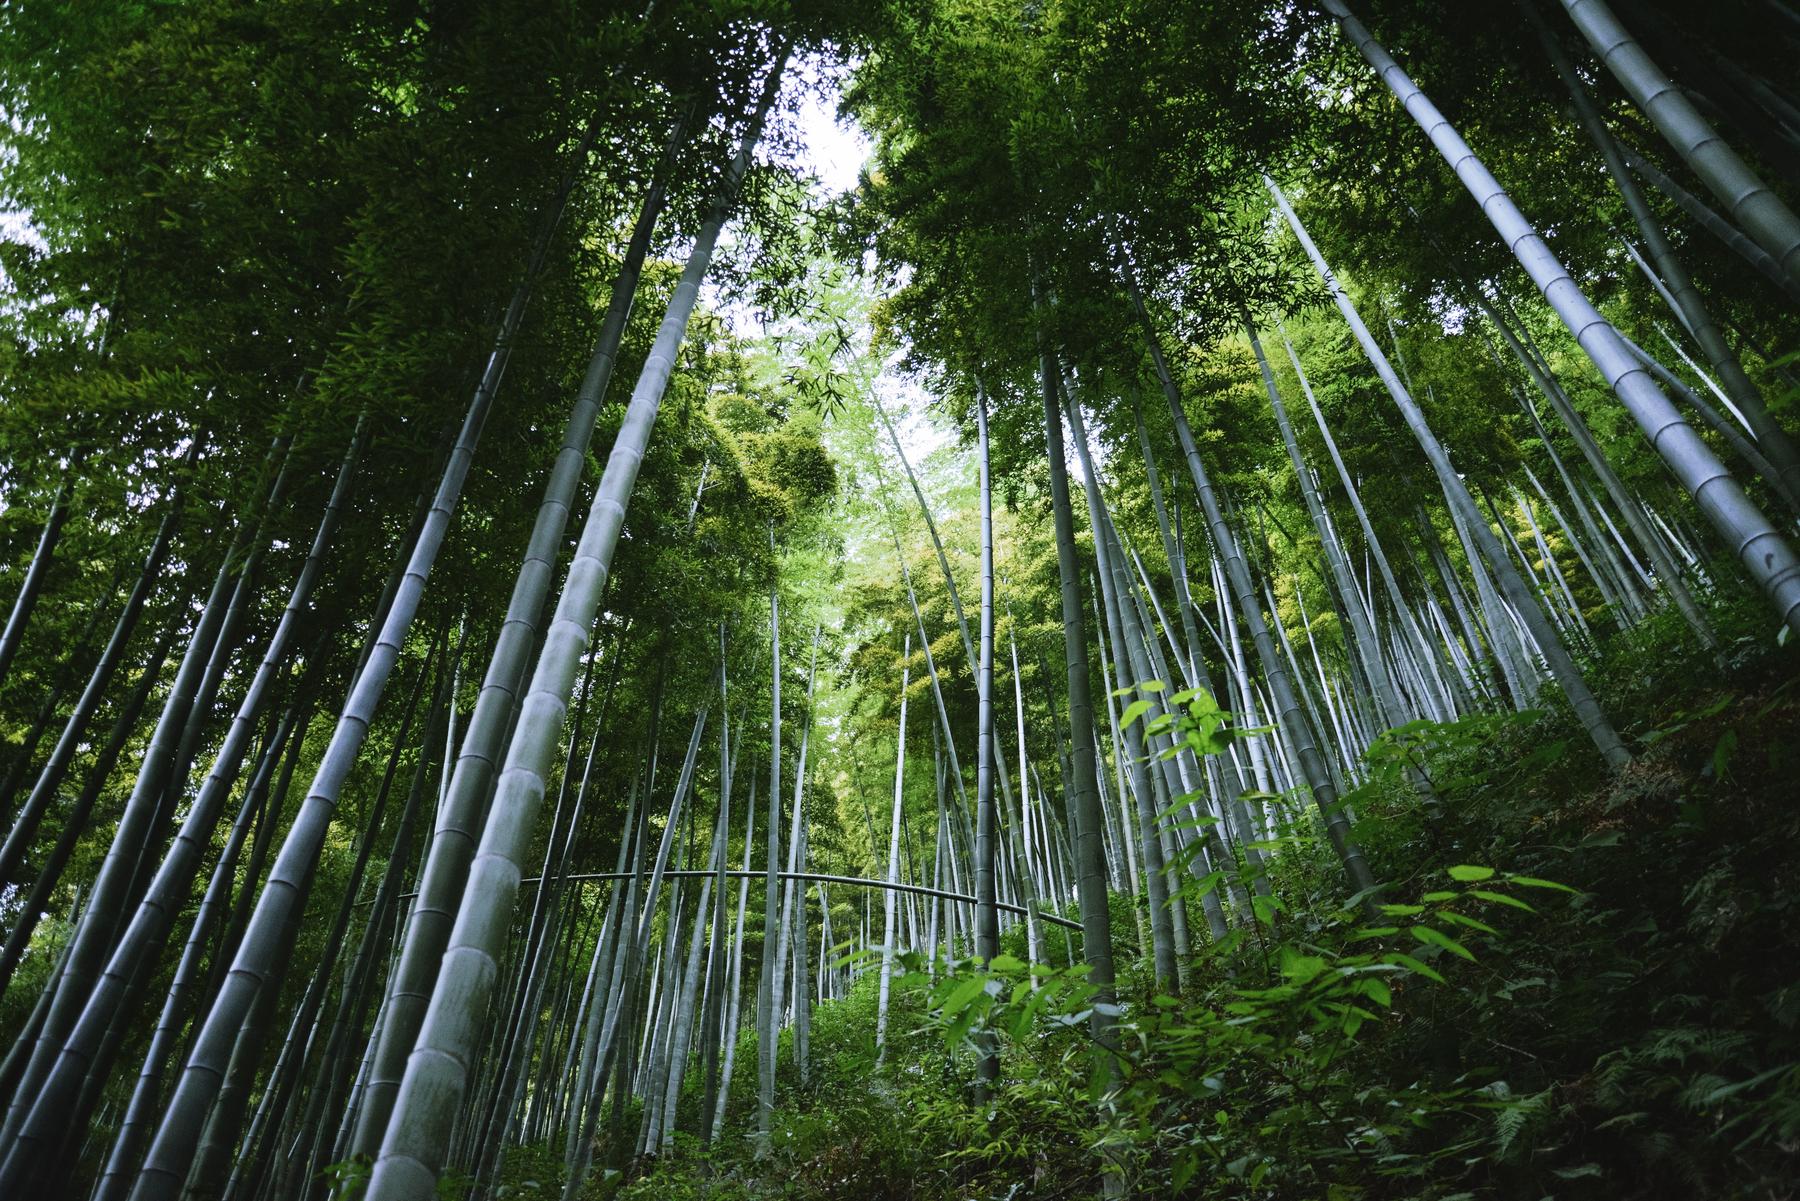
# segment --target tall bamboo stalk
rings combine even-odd
[[[1342,599],[1340,616],[1346,620],[1352,653],[1357,656],[1383,717],[1391,727],[1416,717],[1401,704],[1385,664],[1375,655],[1378,644],[1370,618],[1328,520],[1296,438],[1260,340],[1253,326],[1246,323],[1246,329],[1282,439],[1306,506],[1318,534],[1331,576]]]
[[[518,859],[534,828],[545,787],[545,773],[559,737],[576,670],[584,654],[649,436],[722,226],[731,209],[779,83],[787,52],[783,50],[763,85],[762,94],[734,158],[722,176],[709,217],[699,233],[634,391],[581,535],[502,769],[497,793],[431,999],[404,1076],[370,1182],[369,1201],[429,1198],[436,1188],[477,1035],[497,973],[500,946],[521,873]]]
[[[1609,766],[1619,770],[1632,758],[1534,597],[1518,575],[1451,464],[1448,455],[1427,424],[1420,409],[1400,379],[1273,179],[1264,179],[1281,212],[1314,265],[1344,319],[1382,381],[1432,467],[1454,514],[1460,518],[1480,555],[1499,582],[1502,593],[1530,631],[1576,715]]]
[[[1655,166],[1641,158],[1628,148],[1621,146],[1622,156],[1630,169],[1684,211],[1694,221],[1794,302],[1800,302],[1800,282],[1792,279],[1776,260],[1734,225]]]
[[[909,631],[905,637],[902,660],[902,673],[891,825],[886,872],[886,879],[890,887],[884,891],[883,929],[875,1038],[878,1063],[885,1057],[892,979],[896,948],[896,901],[899,894],[893,885],[898,884],[904,784],[905,744],[911,636]]]
[[[0,629],[0,685],[4,683],[11,665],[22,643],[26,626],[42,592],[53,554],[72,511],[69,503],[72,479],[80,461],[78,457],[68,465],[60,479],[38,541],[3,629]]]
[[[0,849],[0,886],[22,880],[21,868],[37,828],[68,771],[88,727],[124,657],[127,647],[168,555],[176,526],[184,506],[179,496],[172,501],[156,535],[139,576],[79,699],[71,712],[61,734]]]
[[[1249,630],[1266,678],[1275,694],[1283,733],[1294,741],[1300,763],[1332,845],[1346,871],[1353,893],[1368,894],[1375,888],[1374,878],[1350,831],[1349,822],[1337,801],[1337,790],[1270,635],[1236,537],[1226,521],[1192,433],[1177,386],[1135,280],[1128,280],[1135,311],[1168,403],[1175,430],[1216,547],[1237,601],[1239,615]]]
[[[759,973],[757,1019],[758,1074],[756,1152],[759,1159],[769,1154],[777,1067],[779,1026],[776,1014],[778,1003],[777,976],[780,970],[778,917],[779,902],[778,879],[781,827],[781,658],[778,580],[771,580],[769,592],[771,661],[770,784],[765,861],[762,952]],[[769,534],[770,559],[775,559],[775,540],[772,525]]]
[[[1745,374],[1739,359],[1725,340],[1682,262],[1668,241],[1625,162],[1618,145],[1558,41],[1551,34],[1533,3],[1519,4],[1573,102],[1577,118],[1602,157],[1605,166],[1667,288],[1667,300],[1719,374],[1775,468],[1770,481],[1782,489],[1791,512],[1800,500],[1800,450],[1771,416],[1758,389]]]
[[[11,1172],[42,1173],[53,1165],[33,1162],[74,1127],[85,1127],[87,1116],[74,1101],[90,1076],[107,1076],[112,1065],[100,1050],[119,1009],[131,1001],[133,977],[156,955],[185,902],[204,852],[209,849],[215,823],[241,768],[262,709],[283,667],[347,500],[366,429],[366,418],[357,423],[310,547],[281,616],[205,780],[191,804],[177,836],[98,979],[6,1158],[9,1165],[17,1158],[18,1167],[0,1166],[0,1179],[27,1179]]]
[[[1080,566],[1078,561],[1059,398],[1060,375],[1041,319],[1036,329],[1041,394],[1058,565],[1071,742],[1071,770],[1065,800],[1074,837],[1076,888],[1083,933],[1083,957],[1089,968],[1088,981],[1097,988],[1089,1030],[1099,1050],[1098,1068],[1107,1074],[1115,1067],[1107,1050],[1113,1046],[1113,987],[1115,982],[1098,779],[1098,761],[1084,614],[1079,595]],[[1043,303],[1033,292],[1034,309],[1044,312]]]
[[[1564,8],[1600,59],[1682,159],[1726,207],[1735,222],[1781,265],[1789,278],[1800,282],[1800,218],[1764,183],[1703,118],[1695,106],[1657,66],[1603,0],[1562,0]]]
[[[505,736],[514,721],[521,688],[599,412],[606,395],[656,225],[667,202],[667,155],[650,182],[612,285],[608,307],[549,474],[503,621],[437,816],[417,897],[407,919],[399,960],[387,987],[389,998],[377,1033],[369,1083],[361,1098],[352,1143],[353,1155],[375,1154],[433,986],[491,798],[496,764],[503,758]],[[684,137],[689,115],[684,113],[670,137],[669,154]]]
[[[1800,558],[1631,355],[1612,325],[1600,314],[1490,172],[1428,98],[1339,0],[1320,0],[1456,172],[1502,238],[1657,451],[1791,631],[1800,634]],[[1565,7],[1642,105],[1654,105],[1665,134],[1688,151],[1691,163],[1734,207],[1734,212],[1793,275],[1800,270],[1800,221],[1752,177],[1744,179],[1730,169],[1735,157],[1716,136],[1706,141],[1675,105],[1687,104],[1666,80],[1648,83],[1631,43],[1600,0],[1564,0]]]
[[[252,544],[257,520],[240,523],[216,573],[139,764],[134,783],[72,936],[63,964],[45,987],[53,995],[44,1020],[31,1043],[26,1067],[9,1105],[0,1140],[17,1167],[8,1169],[0,1162],[0,1182],[20,1187],[42,1148],[20,1148],[15,1139],[60,1057],[66,1039],[73,1030],[114,947],[114,936],[133,908],[133,881],[139,862],[156,835],[158,810],[175,771],[182,735],[205,682],[207,666],[225,623],[230,604],[232,572]],[[263,468],[274,475],[266,496],[277,498],[285,480],[287,439],[277,438]]]
[[[978,900],[975,916],[975,955],[986,963],[999,953],[998,914],[994,907],[998,834],[995,808],[993,761],[995,757],[993,702],[994,616],[993,533],[988,420],[985,393],[978,386],[975,401],[977,430],[978,498],[980,537],[980,593],[977,689],[976,836],[974,852],[975,892]],[[999,1078],[998,1045],[989,1033],[980,1045],[977,1068],[978,1089],[985,1094]]]

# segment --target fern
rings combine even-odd
[[[1520,1097],[1501,1096],[1501,1104],[1495,1113],[1494,1145],[1496,1158],[1508,1160],[1527,1132],[1540,1125],[1549,1112],[1550,1088],[1537,1093]],[[1506,1086],[1502,1083],[1489,1090],[1498,1094]]]

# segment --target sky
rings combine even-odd
[[[821,188],[829,195],[838,195],[856,188],[861,169],[872,153],[872,140],[852,121],[840,121],[836,112],[841,82],[848,68],[832,72],[815,60],[800,62],[795,82],[808,84],[796,119],[802,143],[800,163],[818,176]],[[917,463],[952,440],[951,430],[928,414],[930,397],[915,383],[888,368],[876,381],[876,389],[894,421],[908,457]]]
[[[802,163],[817,174],[826,192],[836,195],[849,190],[856,185],[860,168],[869,156],[873,145],[863,131],[852,122],[840,122],[835,115],[842,71],[832,71],[816,60],[801,62],[794,76],[793,86],[807,85],[796,118],[803,144]]]
[[[815,56],[796,61],[786,87],[797,99],[795,123],[800,143],[796,165],[817,177],[820,189],[829,196],[840,195],[857,187],[860,170],[872,153],[872,140],[852,121],[840,121],[836,113],[842,82],[850,68],[830,66]],[[890,368],[883,371],[874,384],[883,404],[895,422],[904,450],[915,464],[952,440],[952,430],[929,414],[931,399],[916,383]],[[720,311],[735,333],[754,337],[761,329],[750,307],[733,303],[705,288],[708,304]]]

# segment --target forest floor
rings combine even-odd
[[[1024,976],[999,970],[970,1021],[966,965],[905,978],[884,1063],[874,1060],[874,972],[846,998],[817,1007],[808,1082],[800,1083],[785,1036],[771,1150],[759,1159],[742,1133],[755,1127],[754,1040],[740,1045],[729,1141],[707,1150],[683,1138],[672,1154],[596,1181],[593,1194],[637,1199],[720,1198],[1057,1198],[1101,1195],[1272,1198],[1778,1198],[1794,1196],[1800,1163],[1800,656],[1747,626],[1734,630],[1721,663],[1661,627],[1609,648],[1594,677],[1640,752],[1636,764],[1611,778],[1556,713],[1417,729],[1407,740],[1430,770],[1437,800],[1423,802],[1391,762],[1353,795],[1360,837],[1385,885],[1388,928],[1343,910],[1326,854],[1314,843],[1279,858],[1271,904],[1223,949],[1196,955],[1180,998],[1158,997],[1136,952],[1128,898],[1115,899],[1126,1064],[1108,1101],[1097,1102],[1079,980],[1058,974],[1029,1013]],[[973,1100],[970,1037],[984,1026],[1006,1032],[1003,1086],[986,1104]],[[514,1187],[556,1158],[527,1151],[508,1165]],[[1206,929],[1192,889],[1193,929]]]

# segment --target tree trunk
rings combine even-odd
[[[892,975],[896,948],[896,902],[899,894],[892,886],[898,882],[904,781],[905,743],[911,636],[910,632],[906,635],[903,653],[895,776],[890,836],[885,880],[891,886],[884,891],[884,918],[875,1038],[878,1063],[885,1057]]]
[[[70,463],[59,483],[39,539],[4,627],[0,632],[0,686],[4,683],[10,667],[20,648],[26,626],[40,596],[55,549],[71,512],[69,497],[72,476],[79,463],[79,457]]]
[[[576,668],[584,653],[649,435],[722,225],[731,208],[783,70],[784,50],[765,84],[762,97],[678,283],[611,450],[510,745],[496,795],[432,997],[407,1066],[369,1186],[368,1201],[429,1198],[436,1188],[477,1034],[498,969],[499,942],[518,887],[520,850],[532,835],[545,784],[544,775],[560,734]]]
[[[1781,265],[1788,277],[1800,283],[1800,218],[1751,170],[1705,120],[1684,94],[1665,76],[1613,14],[1604,0],[1562,0],[1564,8],[1600,59],[1686,163],[1724,205],[1732,219]],[[1327,6],[1342,21],[1353,21],[1338,3]],[[1350,32],[1353,39],[1367,40],[1367,33]]]
[[[1738,358],[1725,341],[1680,258],[1675,253],[1631,174],[1616,142],[1567,57],[1531,3],[1519,5],[1533,27],[1551,63],[1569,93],[1579,121],[1596,146],[1662,280],[1666,282],[1672,308],[1693,335],[1747,421],[1776,471],[1770,482],[1781,489],[1791,512],[1800,506],[1800,451],[1770,414],[1759,391],[1747,377]]]
[[[1450,463],[1449,458],[1385,356],[1273,180],[1264,179],[1281,210],[1320,275],[1345,320],[1377,372],[1432,467],[1450,504],[1462,519],[1482,558],[1497,578],[1502,592],[1532,634],[1576,715],[1610,767],[1618,771],[1631,761],[1630,753],[1588,687],[1535,598],[1518,575]]]
[[[1339,803],[1337,790],[1269,633],[1236,538],[1223,515],[1188,422],[1176,384],[1135,281],[1129,281],[1134,306],[1168,403],[1174,425],[1210,530],[1238,604],[1239,614],[1248,627],[1280,712],[1281,726],[1294,744],[1315,803],[1324,819],[1327,835],[1346,870],[1353,894],[1372,894],[1375,880],[1350,831],[1349,822]]]
[[[1750,575],[1766,593],[1785,626],[1800,634],[1800,559],[1631,356],[1617,332],[1593,306],[1490,173],[1430,101],[1339,0],[1321,1],[1455,170],[1506,243],[1661,456]],[[1770,194],[1731,176],[1729,149],[1714,137],[1694,166],[1703,176],[1710,173],[1740,219],[1756,226],[1752,231],[1794,276],[1800,269],[1800,221]],[[1563,0],[1604,59],[1616,51],[1625,57],[1612,64],[1630,89],[1643,82],[1633,43],[1623,36],[1599,0]],[[1648,104],[1653,97],[1639,89],[1639,104]],[[1661,94],[1666,101],[1679,99],[1670,87]]]
[[[1070,785],[1065,800],[1074,837],[1076,887],[1083,934],[1083,957],[1089,967],[1088,982],[1097,989],[1089,1029],[1100,1050],[1096,1062],[1103,1075],[1112,1073],[1114,972],[1104,850],[1098,788],[1094,714],[1090,684],[1086,626],[1078,588],[1080,576],[1054,359],[1041,324],[1037,331],[1040,378],[1058,565],[1072,751]]]
[[[359,1108],[351,1153],[371,1157],[377,1150],[435,980],[492,793],[495,766],[504,755],[504,737],[516,716],[518,693],[524,679],[599,412],[606,395],[653,233],[666,202],[667,163],[653,176],[612,286],[608,308],[545,488],[502,624],[436,821],[416,899],[406,923],[399,960],[387,985],[389,999],[375,1041],[375,1059]],[[684,135],[688,119],[682,118],[670,139],[671,152]]]
[[[978,386],[975,399],[978,445],[978,493],[980,540],[980,605],[978,628],[976,806],[976,834],[974,851],[975,897],[975,956],[985,964],[999,954],[999,930],[995,899],[998,827],[995,809],[993,760],[995,756],[993,721],[994,557],[989,443],[985,394]],[[984,1032],[978,1049],[977,1092],[983,1098],[999,1079],[998,1039],[990,1032]]]

